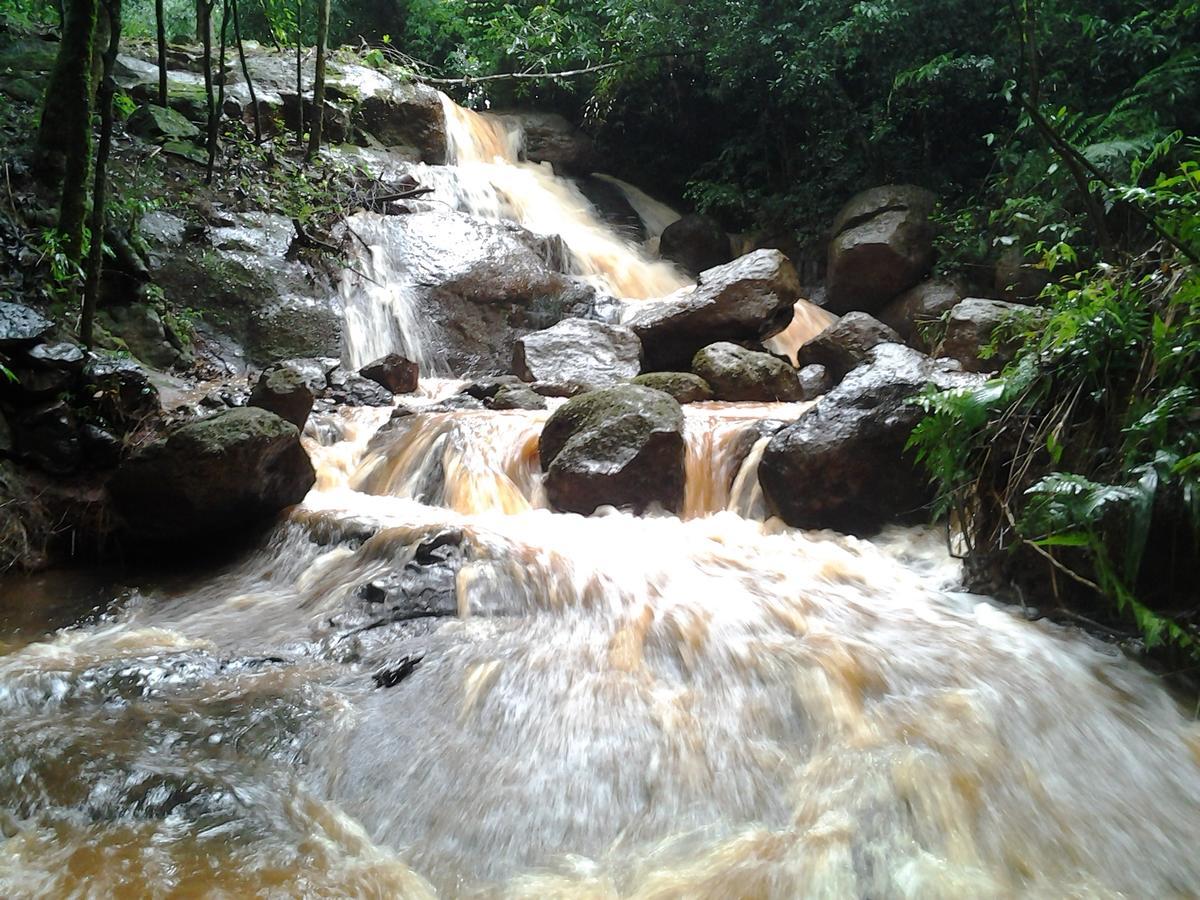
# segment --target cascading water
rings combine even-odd
[[[313,421],[305,440],[319,474],[316,490],[250,556],[223,570],[124,587],[101,614],[59,631],[29,622],[0,641],[0,895],[7,897],[448,897],[725,898],[1196,897],[1200,891],[1200,730],[1153,677],[1118,653],[1064,629],[1026,621],[982,598],[953,592],[957,570],[929,534],[894,530],[872,543],[765,522],[754,473],[764,443],[757,421],[795,418],[798,405],[698,404],[688,406],[685,515],[563,515],[547,510],[535,451],[545,412],[341,410]],[[436,401],[458,385],[432,381],[413,407]]]

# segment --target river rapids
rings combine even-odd
[[[0,639],[0,897],[763,898],[1200,897],[1200,727],[1153,676],[1112,648],[957,590],[959,573],[938,532],[889,530],[873,541],[787,528],[766,516],[755,473],[762,446],[754,422],[797,418],[800,404],[705,404],[686,406],[687,482],[682,516],[601,511],[589,518],[550,511],[542,488],[536,443],[547,412],[433,409],[393,420],[389,410],[345,409],[313,417],[304,438],[319,476],[312,494],[247,555],[208,571],[160,575],[84,593],[96,612],[80,617],[69,583],[46,577],[4,582]],[[684,287],[679,274],[600,228],[582,205],[548,220],[549,204],[575,195],[541,168],[516,161],[510,134],[479,117],[449,112],[494,159],[459,160],[458,203],[544,231],[557,224],[580,270],[628,300]],[[426,339],[396,317],[404,293],[384,286],[355,301],[415,345]],[[433,405],[459,385],[429,377],[413,406]],[[355,351],[377,338],[364,312]],[[394,587],[416,603],[390,605]],[[45,617],[18,614],[40,603]]]

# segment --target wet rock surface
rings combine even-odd
[[[179,540],[219,543],[225,536],[240,533],[270,519],[282,509],[301,501],[315,480],[314,470],[300,443],[297,427],[266,410],[248,407],[227,411],[183,425],[129,458],[118,469],[111,484],[112,499],[123,520],[124,532],[132,538],[155,543]]]
[[[852,198],[839,213],[832,228],[833,237],[829,246],[826,282],[828,310],[840,314],[856,310],[874,313],[899,294],[917,283],[928,273],[934,262],[933,233],[929,221],[936,197],[925,189],[909,185],[887,185],[865,191]]]
[[[997,372],[1011,360],[1022,342],[1019,337],[1021,326],[1044,317],[1046,313],[1041,309],[1003,301],[974,298],[968,298],[955,305],[948,316],[944,338],[937,349],[937,355],[956,359],[967,372]]]
[[[368,379],[375,382],[393,394],[410,393],[417,389],[419,378],[419,368],[418,364],[398,354],[389,354],[366,365],[359,370],[359,374]]]
[[[625,322],[642,340],[646,370],[675,370],[688,368],[695,352],[716,341],[759,340],[769,337],[786,328],[792,317],[794,304],[800,296],[799,280],[793,265],[777,250],[759,250],[719,267],[703,272],[697,285],[662,299],[638,302]]]
[[[801,368],[811,365],[822,365],[834,383],[840,381],[848,372],[867,359],[870,350],[881,343],[901,343],[902,339],[895,331],[868,314],[860,312],[852,312],[844,315],[800,348],[797,355],[798,364]]]
[[[718,342],[702,349],[693,357],[692,370],[710,386],[716,399],[726,401],[795,401],[801,398],[800,386],[794,369],[787,363],[767,353],[753,351],[732,343]]]
[[[868,359],[792,424],[778,432],[767,446],[758,475],[770,508],[791,526],[802,528],[830,528],[852,534],[871,534],[889,522],[920,519],[933,496],[927,475],[904,445],[923,413],[907,401],[931,383],[942,390],[974,382],[949,360],[934,360],[901,344],[881,344],[869,351]]]
[[[657,372],[644,374],[632,379],[631,383],[640,385],[664,392],[673,397],[678,403],[683,404],[710,401],[714,399],[712,387],[701,376],[688,372]]]
[[[897,332],[905,343],[924,352],[929,352],[934,348],[927,336],[937,332],[942,317],[964,298],[963,286],[955,281],[947,279],[930,279],[915,286],[888,303],[878,314],[879,320]]]
[[[625,327],[586,319],[568,318],[547,329],[531,333],[517,339],[514,345],[513,373],[526,382],[542,381],[563,383],[574,382],[590,389],[608,387],[637,376],[641,369],[642,344],[633,331]]]
[[[267,410],[281,417],[302,431],[313,407],[316,390],[313,385],[313,380],[299,367],[283,363],[264,370],[250,394],[249,405]],[[322,376],[320,387],[324,387]]]
[[[624,385],[583,394],[558,408],[546,422],[540,439],[539,453],[549,499],[556,509],[589,515],[600,506],[609,505],[643,511],[655,503],[669,510],[678,510],[682,502],[684,482],[683,413],[676,401],[669,394],[639,385]]]
[[[717,221],[709,216],[698,214],[689,214],[668,225],[661,234],[658,251],[663,258],[672,261],[694,276],[708,269],[729,263],[733,256],[729,237]]]

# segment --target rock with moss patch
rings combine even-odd
[[[282,362],[263,371],[251,393],[249,400],[250,405],[275,413],[302,431],[313,407],[315,391],[310,379],[303,370]]]
[[[175,141],[187,141],[200,136],[200,129],[191,122],[183,115],[175,110],[147,103],[135,110],[126,121],[126,128],[128,132],[145,140],[158,142]]]
[[[212,544],[265,522],[285,508],[301,501],[316,480],[295,426],[267,410],[249,407],[230,410],[181,426],[122,463],[111,483],[112,498],[128,535],[144,541],[159,542],[186,540]]]
[[[589,515],[602,505],[631,508],[640,512],[655,504],[676,512],[682,504],[684,485],[684,416],[678,403],[667,393],[640,385],[628,384],[587,393],[568,401],[551,415],[542,432],[539,453],[549,499],[556,509]]]
[[[719,342],[701,349],[693,359],[692,367],[694,372],[708,383],[717,399],[728,401],[795,401],[801,399],[800,386],[794,369],[787,363],[769,354],[750,350],[729,342]]]
[[[714,399],[712,388],[702,377],[693,373],[681,372],[658,372],[645,374],[632,379],[631,383],[640,385],[665,392],[681,404],[710,401]]]

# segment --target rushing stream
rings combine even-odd
[[[433,411],[392,419],[389,410],[342,410],[310,421],[305,440],[319,474],[317,488],[250,554],[217,570],[113,585],[99,614],[71,612],[64,583],[28,580],[0,606],[11,626],[0,638],[0,897],[486,897],[683,898],[1194,897],[1200,895],[1200,729],[1151,675],[1110,648],[954,590],[958,573],[936,533],[892,530],[873,542],[788,529],[765,517],[754,471],[762,449],[755,421],[796,418],[800,404],[712,404],[686,407],[687,474],[685,514],[636,517],[608,509],[588,518],[549,511],[542,489],[536,442],[547,412]],[[578,205],[562,215],[562,232],[580,269],[628,298],[679,289],[681,276],[610,234]],[[462,195],[485,196],[488,183],[529,201],[492,210],[545,231],[554,224],[526,180],[567,196],[571,189],[546,172],[523,172],[505,130],[493,131],[501,156],[514,173],[462,173]],[[436,338],[403,321],[404,291],[387,282],[357,301],[413,350]],[[455,392],[456,383],[427,378],[418,407]],[[17,604],[42,602],[59,620],[14,615]],[[75,591],[88,610],[95,590]]]

